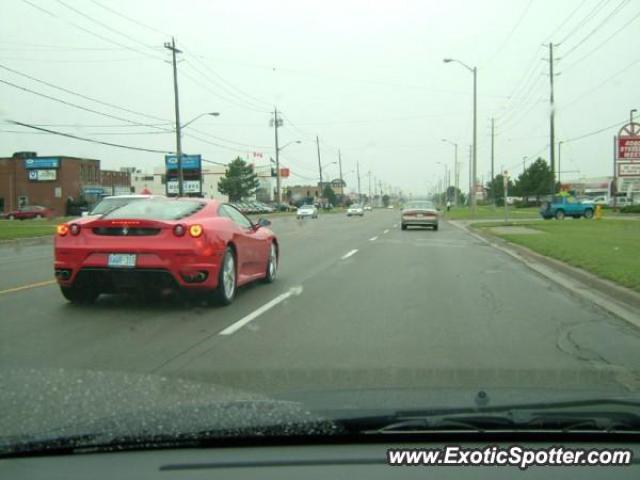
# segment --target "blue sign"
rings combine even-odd
[[[98,187],[85,187],[83,190],[84,193],[88,195],[101,195],[106,191],[102,188]]]
[[[182,154],[182,166],[183,170],[191,169],[192,170],[201,170],[201,155],[186,155]],[[177,155],[165,155],[166,170],[177,170],[178,166],[177,163]]]
[[[24,165],[25,169],[56,169],[60,167],[60,157],[40,157],[38,158],[30,158],[24,160]]]

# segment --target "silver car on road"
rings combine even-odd
[[[402,230],[406,230],[408,226],[412,225],[419,226],[430,226],[437,231],[439,224],[439,213],[436,207],[431,201],[424,200],[422,201],[410,201],[401,209],[401,226]]]

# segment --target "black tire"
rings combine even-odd
[[[562,210],[557,210],[555,214],[555,218],[558,220],[564,220],[565,218],[565,212]]]
[[[219,271],[218,278],[218,285],[214,291],[214,300],[221,305],[228,305],[232,303],[235,298],[237,290],[237,269],[235,253],[231,247],[227,247],[225,251]],[[224,267],[229,267],[227,262],[231,262],[231,265],[233,274],[233,278],[231,282],[233,288],[225,288],[225,278],[229,279],[226,274],[230,272],[227,268],[226,272]]]
[[[438,231],[439,227],[438,225],[434,225],[433,228],[434,231]]]
[[[403,224],[402,223],[401,228],[402,230],[406,230],[407,229],[407,225]]]
[[[93,303],[97,299],[100,294],[100,292],[95,289],[86,287],[71,286],[71,287],[60,286],[61,293],[68,301],[74,304],[89,304]]]
[[[270,252],[267,264],[266,270],[266,274],[264,280],[265,283],[273,283],[277,276],[277,270],[279,258],[277,246],[273,241],[270,247]]]
[[[588,219],[591,219],[593,217],[594,213],[592,209],[586,209],[584,213],[584,217]]]

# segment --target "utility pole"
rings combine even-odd
[[[549,42],[549,64],[550,86],[550,168],[552,173],[551,194],[555,194],[555,117],[554,94],[554,70],[553,43]]]
[[[359,163],[359,159],[357,162],[357,170],[358,188],[358,203],[361,203],[361,187],[360,178]]]
[[[369,189],[368,197],[368,201],[369,205],[372,205],[371,188],[371,172],[369,169],[368,176],[368,191]]]
[[[454,177],[455,177],[454,181],[455,185],[454,196],[454,205],[458,206],[459,175],[458,150],[458,146],[456,142],[454,145]]]
[[[278,133],[278,129],[281,124],[281,121],[278,117],[277,107],[274,107],[274,114],[273,123],[275,135],[276,176],[276,201],[279,206],[281,202],[281,182],[279,160],[279,153],[280,149],[279,146]]]
[[[340,150],[338,150],[339,164],[339,171],[341,186],[341,190],[340,203],[343,204],[344,202],[344,187],[343,174],[342,167],[341,154]]]
[[[320,199],[322,202],[323,192],[323,182],[322,169],[320,151],[319,138],[320,137],[316,136],[317,149],[317,153],[319,170],[320,185],[319,186],[319,194]]]
[[[474,198],[475,198],[475,193],[473,190],[474,183],[473,176],[474,175],[473,168],[473,147],[471,144],[469,147],[469,194],[468,203],[471,207]]]
[[[181,133],[178,86],[177,70],[176,53],[182,53],[182,51],[176,48],[174,36],[171,43],[165,42],[164,47],[172,52],[173,77],[174,81],[175,120],[176,130],[176,149],[178,178],[178,196],[183,196],[183,179],[182,156]]]
[[[561,149],[562,145],[564,142],[563,141],[559,141],[558,144],[558,183],[562,182],[561,181]]]
[[[492,190],[491,188],[493,199],[494,205],[495,207],[496,201],[494,187],[493,183],[494,179],[494,148],[495,126],[495,119],[491,117],[491,180]]]
[[[473,194],[471,200],[472,213],[474,217],[476,213],[476,199],[477,157],[477,67],[473,66],[473,71],[473,150],[472,181],[472,186]]]

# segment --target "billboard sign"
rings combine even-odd
[[[632,162],[624,163],[618,162],[618,176],[623,177],[636,177],[640,176],[640,163]]]
[[[182,170],[201,170],[201,155],[186,155],[182,154]],[[166,170],[177,170],[178,168],[177,155],[166,155],[165,158]]]
[[[29,158],[24,160],[24,169],[56,169],[60,167],[60,157],[41,157],[39,158]]]
[[[183,180],[183,192],[186,194],[197,194],[201,193],[201,184],[199,180]],[[167,193],[176,195],[179,193],[178,182],[177,180],[172,180],[167,182]]]
[[[53,169],[32,169],[28,171],[28,177],[30,181],[53,181],[57,180],[57,170]]]
[[[618,137],[618,159],[623,160],[640,161],[640,136],[636,136],[632,137]]]

